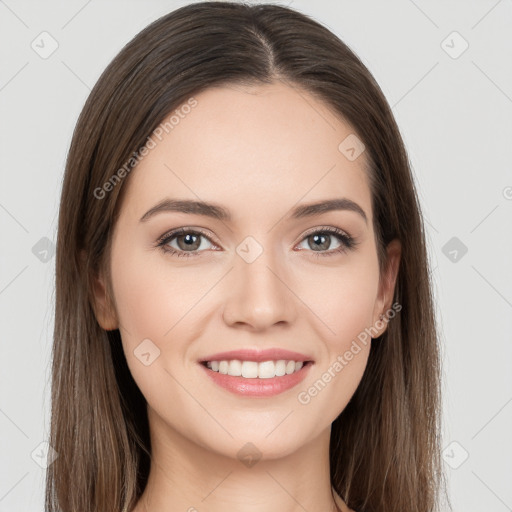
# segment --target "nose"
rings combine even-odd
[[[286,272],[284,265],[280,265],[272,256],[270,250],[264,250],[256,260],[249,263],[236,255],[233,269],[230,273],[226,286],[228,290],[224,305],[223,316],[224,322],[230,326],[245,327],[255,331],[264,330],[276,324],[286,325],[291,323],[295,320],[297,313],[297,299],[293,291],[293,285],[288,283],[290,274]]]

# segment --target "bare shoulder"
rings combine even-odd
[[[356,512],[348,507],[342,499],[334,489],[333,488],[333,493],[335,501],[337,505],[341,512]]]

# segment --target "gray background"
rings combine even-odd
[[[454,511],[512,511],[512,333],[512,173],[511,169],[512,125],[512,1],[465,1],[314,1],[292,0],[288,5],[308,14],[329,27],[356,52],[377,79],[393,109],[409,152],[428,228],[428,239],[443,348],[444,370],[444,416],[443,449],[451,499]],[[43,510],[44,469],[38,465],[46,452],[50,401],[49,372],[54,310],[54,257],[52,250],[56,237],[58,202],[65,159],[75,122],[92,85],[122,46],[151,21],[187,2],[74,0],[65,2],[0,0],[0,167],[3,182],[0,191],[1,248],[0,285],[1,331],[0,448],[0,512]],[[51,50],[52,38],[59,44],[55,52],[44,59],[40,53]],[[45,30],[52,36],[39,36]]]

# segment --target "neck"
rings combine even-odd
[[[193,512],[206,509],[210,512],[224,512],[228,509],[244,512],[271,512],[278,510],[285,512],[295,512],[308,510],[345,511],[336,506],[332,496],[329,468],[329,451],[330,429],[323,431],[313,440],[296,451],[278,458],[266,459],[264,452],[256,463],[249,457],[239,460],[236,453],[232,456],[215,452],[192,441],[171,427],[148,406],[152,453],[151,467],[147,485],[133,512],[160,512],[178,510]],[[245,440],[240,442],[240,448],[247,444]],[[253,448],[246,446],[246,450],[250,453]]]

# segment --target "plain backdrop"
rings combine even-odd
[[[512,511],[512,257],[512,4],[510,0],[455,1],[425,0],[361,1],[293,0],[285,4],[309,14],[332,30],[357,53],[381,86],[393,110],[407,146],[425,216],[437,311],[442,339],[444,408],[443,453],[453,511]],[[100,73],[128,40],[153,20],[189,2],[72,0],[64,2],[0,0],[0,169],[2,177],[0,192],[1,251],[0,280],[1,333],[0,446],[0,512],[43,511],[44,471],[40,463],[46,452],[50,403],[49,368],[53,329],[55,260],[54,255],[59,197],[65,160],[77,116]]]

